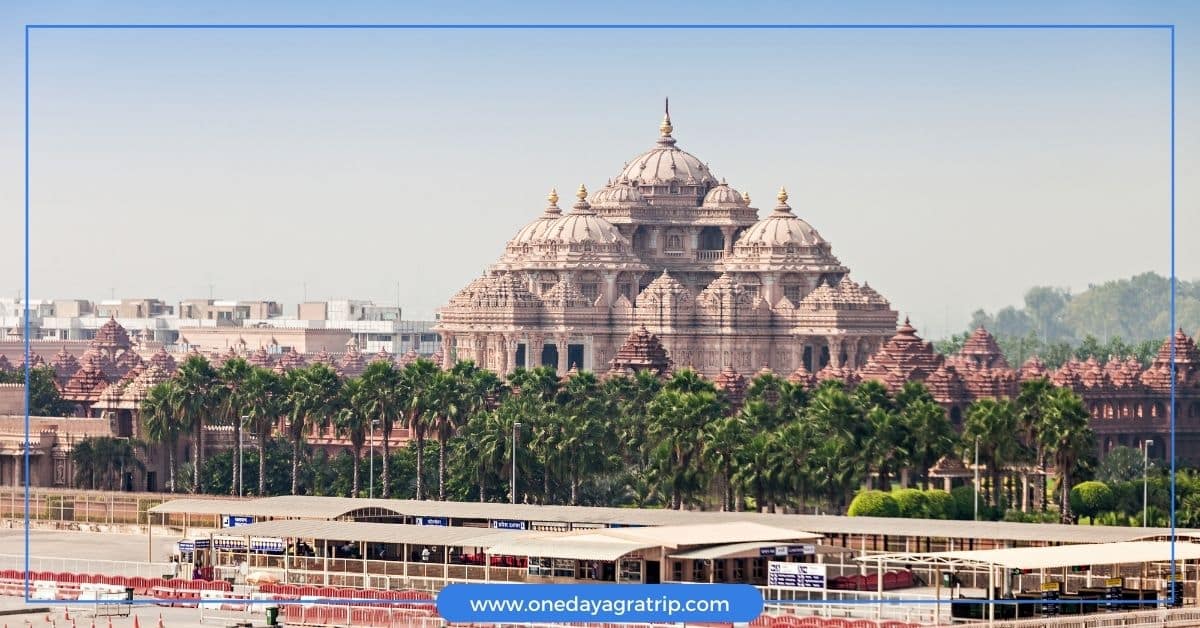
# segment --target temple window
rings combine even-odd
[[[590,302],[594,302],[598,298],[599,294],[598,285],[594,283],[585,283],[580,285],[580,291]]]
[[[678,234],[669,234],[667,237],[666,246],[666,250],[677,251],[682,250],[682,237]]]

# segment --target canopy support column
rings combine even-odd
[[[883,559],[877,559],[877,599],[880,600],[877,604],[876,615],[877,619],[882,619],[882,611],[883,605],[882,600],[884,580],[883,573]]]
[[[329,586],[329,550],[328,539],[322,539],[323,547],[323,586]]]
[[[994,587],[995,565],[988,565],[988,589],[986,594],[986,598],[988,601],[988,617],[989,621],[994,621],[995,617],[994,592]]]

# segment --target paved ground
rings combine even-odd
[[[50,531],[32,530],[30,534],[30,557],[72,558],[77,559],[149,562],[165,562],[179,537],[156,534],[151,540],[152,548],[148,558],[148,543],[146,535],[61,531]],[[25,555],[24,529],[0,529],[0,555]]]

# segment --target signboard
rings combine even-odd
[[[416,517],[415,520],[417,525],[432,526],[449,526],[448,518],[444,517]]]
[[[1045,582],[1041,584],[1042,597],[1043,601],[1052,602],[1060,599],[1060,582]],[[1045,603],[1041,605],[1041,611],[1043,615],[1057,615],[1059,611],[1059,605],[1054,603]]]
[[[807,544],[809,545],[773,546],[760,548],[760,556],[766,557],[773,556],[777,557],[811,555],[815,554],[815,545]]]
[[[524,521],[506,520],[493,520],[491,527],[495,529],[516,530],[526,530],[526,524]]]
[[[792,587],[806,589],[814,589],[821,590],[826,588],[826,564],[792,563],[774,561],[768,563],[767,586]]]
[[[1118,612],[1120,606],[1116,602],[1123,599],[1123,578],[1117,577],[1115,578],[1106,578],[1105,583],[1106,591],[1103,598],[1106,600],[1105,608],[1107,612]]]
[[[1104,587],[1123,587],[1124,584],[1123,579],[1124,578],[1117,577],[1113,578],[1106,578]]]
[[[248,525],[254,523],[254,518],[249,516],[222,515],[222,528],[229,528]]]

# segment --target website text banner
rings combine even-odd
[[[628,623],[685,622],[745,623],[761,615],[763,602],[760,592],[752,586],[729,584],[659,584],[651,585],[617,584],[451,584],[442,590],[437,598],[438,613],[449,622],[489,623],[594,622]]]

